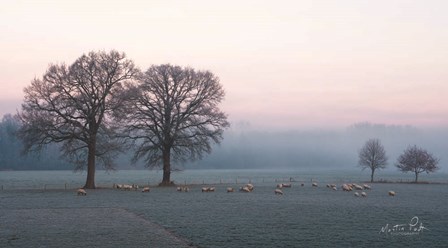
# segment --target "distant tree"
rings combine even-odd
[[[369,168],[371,171],[371,182],[373,182],[374,174],[376,170],[383,169],[386,167],[388,158],[384,149],[379,139],[369,139],[365,144],[359,151],[359,160],[358,164],[363,170]]]
[[[218,108],[218,104],[223,100],[225,93],[217,77],[209,71],[196,71],[191,68],[185,68],[166,64],[151,67],[146,71],[140,81],[138,86],[130,89],[124,98],[128,99],[127,106],[122,113],[121,118],[126,118],[128,138],[135,141],[137,147],[133,161],[144,160],[147,167],[163,167],[163,178],[161,185],[171,185],[170,176],[174,168],[172,162],[179,162],[192,161],[202,158],[203,153],[210,153],[212,149],[211,142],[220,143],[225,128],[229,126],[226,115]]]
[[[403,172],[415,172],[415,182],[418,182],[418,175],[423,172],[429,173],[431,172],[435,172],[438,168],[439,159],[424,149],[420,148],[415,145],[409,147],[398,157],[396,165],[399,170]]]
[[[41,79],[37,78],[32,81],[31,85],[24,89],[25,97],[22,110],[18,115],[22,125],[19,131],[18,135],[23,142],[25,152],[38,151],[50,143],[61,143],[61,150],[63,157],[76,165],[75,169],[83,169],[87,166],[87,177],[84,188],[95,188],[95,162],[97,157],[105,168],[113,168],[112,159],[121,148],[121,144],[115,135],[116,128],[110,118],[111,114],[122,106],[121,98],[114,97],[123,91],[123,85],[134,78],[139,72],[132,61],[126,58],[124,53],[115,51],[108,52],[91,52],[78,58],[72,65],[68,66],[64,64],[56,65],[51,65]]]

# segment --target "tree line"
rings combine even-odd
[[[440,160],[425,149],[424,149],[415,145],[407,147],[397,159],[395,165],[401,172],[411,172],[415,174],[415,181],[417,184],[419,174],[423,172],[429,173],[434,172],[439,169],[438,164]],[[359,166],[363,169],[371,169],[371,182],[374,182],[374,171],[386,168],[388,161],[388,157],[384,148],[379,139],[369,139],[359,151]]]
[[[25,95],[21,110],[17,115],[21,125],[16,133],[23,144],[25,153],[38,152],[53,143],[58,143],[62,156],[79,169],[87,168],[87,176],[84,188],[95,188],[95,173],[97,163],[106,168],[114,168],[114,161],[119,154],[130,149],[134,151],[133,162],[144,160],[147,167],[161,167],[163,171],[162,185],[172,185],[170,177],[174,162],[199,159],[206,153],[211,153],[212,144],[221,142],[225,128],[229,126],[226,114],[219,109],[218,105],[224,99],[225,93],[218,77],[208,71],[202,71],[187,67],[174,66],[169,64],[154,65],[143,72],[123,53],[115,51],[106,52],[100,51],[82,55],[72,64],[51,64],[41,78],[36,78],[24,90]]]
[[[22,142],[15,136],[20,126],[19,120],[10,114],[5,114],[2,118],[0,124],[0,170],[35,170],[44,169],[48,170],[71,169],[72,167],[68,162],[59,162],[58,150],[58,146],[54,144],[48,146],[39,153],[21,154],[22,148]]]

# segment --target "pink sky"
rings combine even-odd
[[[377,123],[423,126],[448,126],[448,28],[448,2],[431,0],[373,1],[351,0],[344,1],[320,0],[294,1],[50,1],[7,1],[2,1],[0,12],[0,115],[15,112],[23,97],[23,89],[35,77],[41,77],[49,63],[71,62],[87,51],[116,49],[123,51],[144,70],[152,64],[169,63],[210,70],[219,76],[228,95],[222,105],[232,122],[250,122],[252,127],[271,128],[344,127],[354,123],[366,121]]]

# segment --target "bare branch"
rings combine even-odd
[[[358,164],[363,170],[369,168],[371,171],[371,183],[373,180],[374,172],[379,169],[383,169],[386,167],[388,158],[384,149],[379,139],[369,139],[361,149],[359,152],[359,159]]]
[[[172,170],[171,162],[183,162],[187,160],[195,160],[202,157],[203,153],[211,153],[212,143],[220,143],[224,129],[228,127],[227,116],[217,106],[224,98],[224,92],[218,78],[208,71],[195,71],[194,69],[168,65],[151,66],[141,78],[137,88],[128,87],[128,96],[129,100],[124,109],[125,113],[121,113],[120,118],[127,120],[126,132],[130,139],[139,140],[138,146],[134,157],[134,161],[144,158],[148,167],[157,167],[162,166],[161,161],[163,161],[164,174]]]
[[[90,173],[95,168],[95,158],[99,158],[99,162],[106,168],[112,168],[112,159],[123,144],[116,134],[116,129],[108,119],[123,106],[123,101],[118,96],[123,89],[123,85],[130,84],[140,73],[131,60],[126,59],[125,54],[114,51],[108,52],[91,52],[80,57],[70,67],[64,64],[56,65],[50,65],[47,71],[42,78],[33,80],[30,86],[25,88],[25,98],[19,117],[23,125],[18,133],[25,145],[25,152],[42,149],[46,144],[55,142],[62,143],[62,155],[75,164],[78,170],[87,166],[93,169],[88,171],[88,179]]]
[[[439,169],[438,164],[440,160],[430,153],[424,149],[418,147],[415,145],[409,147],[401,154],[397,160],[396,166],[400,171],[405,172],[415,172],[415,182],[419,181],[418,180],[418,175],[423,172],[429,173],[434,172]]]

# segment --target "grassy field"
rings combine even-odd
[[[316,188],[308,184],[303,187],[294,183],[292,188],[284,189],[284,196],[274,195],[275,183],[259,183],[252,193],[226,193],[226,187],[236,185],[216,185],[216,192],[202,193],[200,185],[191,187],[190,192],[185,193],[177,192],[175,188],[152,188],[150,193],[109,189],[89,190],[87,196],[77,196],[74,190],[0,190],[0,247],[210,247],[425,247],[445,247],[448,242],[448,220],[446,216],[448,209],[448,184],[373,184],[366,198],[354,197],[353,192],[333,191],[322,185]],[[399,230],[389,233],[380,231],[386,227],[401,225],[408,228],[413,217],[417,217],[424,229],[417,232],[406,232]],[[398,194],[392,198],[386,193],[390,190],[395,190]]]

